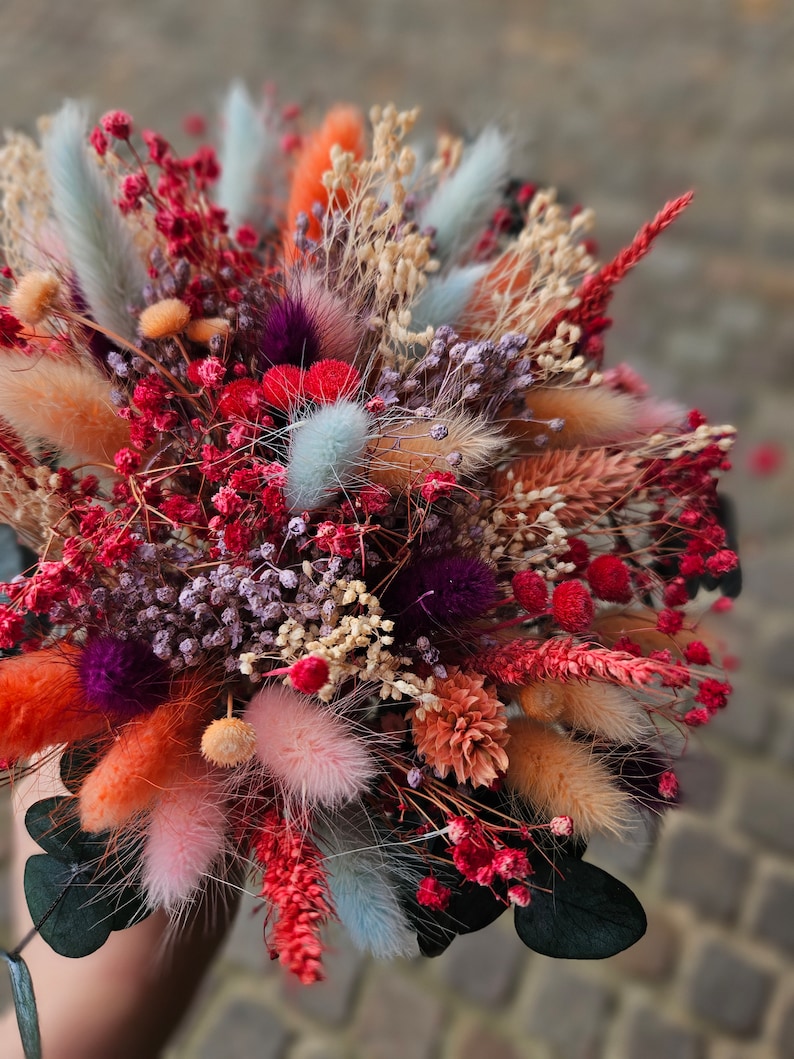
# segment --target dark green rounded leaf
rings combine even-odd
[[[536,952],[552,957],[571,959],[599,959],[611,956],[631,946],[644,935],[647,924],[645,913],[638,899],[628,887],[595,865],[561,854],[555,860],[556,872],[549,864],[535,865],[536,873],[533,877],[532,900],[528,906],[515,908],[515,928],[522,942]]]
[[[60,763],[60,773],[61,781],[70,793],[78,794],[85,779],[94,768],[107,744],[93,740],[79,743],[63,752]]]
[[[83,860],[83,837],[76,810],[76,799],[68,796],[53,796],[33,804],[27,811],[25,818],[25,825],[32,838],[46,852],[66,863]]]
[[[95,951],[103,945],[112,930],[115,907],[104,894],[102,888],[90,882],[90,873],[80,870],[79,864],[67,865],[50,855],[34,855],[28,859],[25,867],[24,884],[28,908],[39,933],[55,952],[67,957],[79,958]]]

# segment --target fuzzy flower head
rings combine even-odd
[[[120,720],[126,720],[153,709],[166,700],[169,689],[169,676],[167,667],[154,653],[150,645],[139,639],[123,640],[111,634],[90,639],[81,653],[78,670],[80,682],[90,704],[99,708],[102,712]]]
[[[459,783],[469,782],[474,786],[488,786],[507,768],[508,760],[504,747],[508,737],[504,707],[493,691],[484,687],[485,679],[481,676],[450,668],[446,678],[437,680],[434,700],[429,704],[423,703],[410,711],[414,741],[420,754],[444,778],[453,771]]]
[[[496,576],[490,566],[477,557],[455,554],[439,557],[430,557],[406,566],[396,577],[388,598],[389,607],[400,620],[400,628],[407,633],[432,629],[440,626],[454,628],[458,623],[471,621],[481,616],[496,600],[498,593]]]

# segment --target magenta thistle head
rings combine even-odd
[[[274,302],[266,316],[262,341],[262,367],[289,364],[300,367],[307,367],[315,361],[320,352],[321,342],[321,328],[310,308],[302,298],[285,293],[281,300]]]
[[[396,578],[388,599],[389,607],[397,622],[397,627],[407,636],[439,626],[453,628],[462,622],[469,622],[481,616],[498,598],[498,588],[494,572],[486,563],[475,557],[455,555],[424,559],[405,567]]]
[[[123,640],[110,634],[90,639],[85,646],[79,664],[79,678],[89,703],[113,718],[125,720],[153,709],[167,698],[169,687],[169,668],[156,656],[148,643],[139,639]]]

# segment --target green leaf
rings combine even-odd
[[[94,768],[107,744],[94,740],[79,743],[63,752],[60,764],[60,773],[61,781],[71,794],[78,794],[85,779]]]
[[[29,858],[25,871],[25,892],[30,913],[41,935],[54,950],[64,956],[79,957],[100,948],[112,930],[122,930],[146,918],[150,911],[139,888],[128,881],[135,873],[135,865],[140,852],[137,843],[116,841],[113,853],[108,852],[109,833],[89,834],[81,830],[75,796],[57,796],[33,804],[26,814],[26,825],[30,834],[47,853]]]
[[[644,911],[638,899],[626,885],[594,865],[562,854],[557,856],[554,866],[546,863],[535,865],[536,873],[532,879],[532,901],[528,906],[515,908],[515,927],[521,941],[536,952],[552,957],[572,959],[599,959],[609,957],[629,947],[644,935],[647,923]]]
[[[95,951],[103,945],[113,928],[115,905],[107,896],[103,888],[91,881],[91,874],[78,863],[67,865],[50,855],[35,855],[29,858],[25,866],[24,885],[29,911],[40,934],[54,951],[65,957],[79,958]]]
[[[12,993],[25,1059],[41,1059],[41,1042],[35,997],[30,973],[22,957],[15,953],[8,953],[0,948],[0,956],[7,964],[10,976]]]
[[[30,835],[38,845],[48,853],[65,863],[69,863],[83,859],[84,836],[80,828],[79,819],[75,810],[76,799],[65,796],[54,796],[32,804],[27,811],[25,818],[25,825]]]

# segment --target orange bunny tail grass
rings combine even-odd
[[[487,273],[477,285],[471,299],[465,309],[461,323],[456,329],[463,340],[474,339],[493,318],[498,303],[500,311],[510,317],[514,307],[520,304],[526,296],[533,274],[532,265],[523,260],[520,250],[508,248],[493,264]]]
[[[508,425],[511,434],[532,443],[539,434],[547,439],[545,446],[560,449],[567,449],[578,446],[608,445],[632,436],[636,433],[641,403],[632,396],[616,392],[604,386],[576,386],[572,387],[530,387],[525,393],[525,402],[532,419],[527,421],[511,420]]]
[[[77,664],[80,648],[62,643],[57,647],[43,649],[0,661],[0,757],[13,761],[31,757],[49,746],[75,742],[103,731],[107,723],[103,716],[88,706],[79,682]]]
[[[450,467],[447,457],[452,453],[460,454],[460,459],[456,466],[456,477],[464,478],[473,476],[498,457],[504,447],[505,442],[500,430],[486,420],[459,413],[438,420],[412,419],[397,421],[374,439],[372,446],[372,457],[368,470],[369,478],[394,493],[414,487],[429,471],[449,471]],[[448,431],[441,440],[434,440],[429,429],[440,424]]]
[[[164,789],[173,785],[175,775],[181,771],[190,757],[199,753],[200,737],[217,694],[217,687],[194,674],[184,678],[175,685],[173,697],[143,718],[128,723],[120,732],[117,740],[84,782],[80,792],[80,813],[83,830],[95,833],[120,827],[137,813],[147,809]]]
[[[519,703],[527,717],[541,722],[562,721],[569,726],[583,732],[593,732],[617,743],[633,743],[646,733],[648,726],[641,706],[625,691],[610,684],[548,681],[530,685],[521,689],[518,694]]]
[[[586,836],[595,831],[622,832],[631,820],[629,795],[619,790],[609,772],[593,755],[589,747],[576,742],[555,730],[527,718],[518,718],[509,722],[508,767],[506,781],[507,787],[549,817],[571,816],[576,833]]]
[[[364,124],[363,117],[357,108],[350,106],[336,106],[328,112],[320,128],[308,137],[299,156],[293,176],[287,208],[286,232],[290,240],[295,232],[298,215],[304,212],[309,218],[308,238],[318,240],[321,234],[319,221],[314,217],[312,210],[316,203],[326,206],[329,200],[328,191],[323,182],[323,175],[331,169],[331,149],[338,147],[360,159],[364,152]],[[344,209],[348,198],[338,190],[334,196],[340,208]]]
[[[93,465],[112,465],[114,453],[129,443],[129,429],[127,423],[117,416],[110,395],[110,384],[87,364],[48,356],[33,360],[23,355],[6,352],[0,362],[0,414],[27,443],[43,441],[63,454],[69,462]],[[31,418],[32,408],[36,414]]]
[[[605,512],[620,506],[636,486],[640,475],[640,462],[627,454],[609,454],[606,449],[600,448],[587,452],[576,449],[569,451],[551,451],[517,461],[494,476],[493,486],[497,504],[508,515],[522,512],[531,523],[546,509],[562,499],[566,504],[554,513],[562,527],[582,526],[603,516]],[[553,488],[555,492],[544,500],[526,499],[528,495]]]

